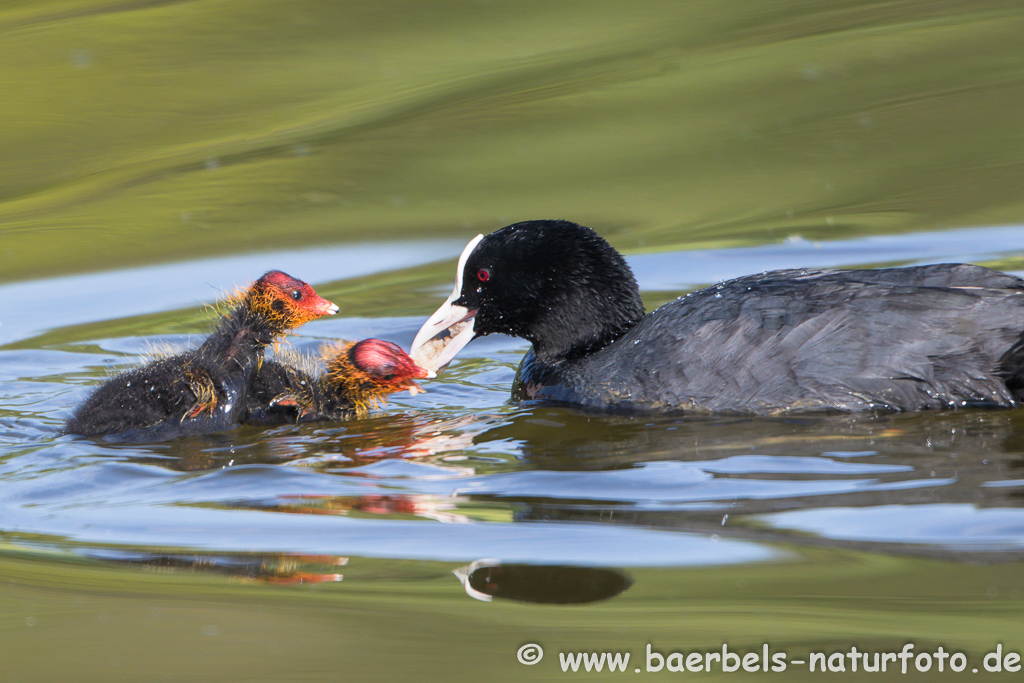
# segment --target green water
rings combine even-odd
[[[1021,126],[1024,17],[1018,2],[682,2],[582,0],[559,2],[7,2],[0,10],[0,77],[4,91],[0,201],[4,280],[251,249],[333,242],[348,238],[451,234],[470,236],[517,219],[560,216],[599,226],[620,247],[765,241],[790,235],[831,236],[1014,222],[1024,213],[1024,130]]]
[[[448,568],[432,563],[386,564],[384,577],[372,559],[346,569],[343,583],[313,588],[272,587],[157,571],[134,572],[7,559],[0,566],[8,581],[4,596],[5,670],[10,680],[165,680],[265,681],[338,680],[562,680],[557,651],[630,651],[629,672],[608,675],[654,677],[705,675],[646,671],[646,646],[663,653],[720,650],[760,652],[764,643],[794,659],[810,652],[847,652],[852,641],[863,651],[893,652],[914,641],[916,654],[938,649],[964,652],[972,666],[991,679],[979,662],[999,641],[1020,651],[1020,567],[1002,564],[974,567],[968,576],[957,566],[925,559],[900,559],[849,553],[825,554],[810,552],[806,558],[758,570],[634,570],[635,587],[613,601],[590,606],[566,607],[451,599]],[[518,664],[515,651],[526,642],[542,644],[545,658],[532,668]],[[761,674],[782,679],[816,680],[822,676],[794,666],[784,674]],[[907,678],[897,672],[854,675],[847,664],[846,679]]]
[[[523,344],[479,341],[424,397],[397,400],[384,415],[344,427],[257,432],[135,451],[63,441],[53,434],[76,391],[104,376],[115,359],[144,353],[146,338],[202,332],[209,316],[188,300],[129,316],[120,310],[157,263],[369,242],[401,246],[409,239],[462,241],[519,219],[566,218],[590,225],[631,256],[781,243],[916,233],[941,245],[954,228],[1024,224],[1024,9],[1019,2],[450,1],[308,2],[38,0],[0,3],[0,283],[22,284],[57,276],[142,266],[88,323],[68,325],[40,304],[37,329],[4,345],[0,489],[20,516],[0,522],[0,681],[562,680],[567,676],[822,678],[796,666],[782,674],[636,673],[648,642],[661,653],[717,650],[826,651],[962,650],[971,662],[964,674],[907,674],[919,680],[968,675],[995,646],[1024,653],[1020,522],[962,513],[940,541],[909,530],[953,510],[1019,511],[1024,421],[1017,413],[820,424],[746,421],[683,426],[585,418],[564,409],[519,409],[503,403]],[[451,287],[456,245],[447,258],[355,277],[336,271],[317,289],[342,305],[341,320],[310,328],[307,338],[387,333],[406,339]],[[627,576],[632,586],[606,601],[570,606],[470,599],[450,571],[516,534],[504,550],[532,562],[564,565],[595,554]],[[688,465],[752,456],[806,458],[780,474],[758,460],[734,477],[708,477],[720,493],[658,499],[664,481],[699,488],[690,472],[637,467],[659,461]],[[808,462],[868,452],[879,485],[845,493]],[[628,673],[561,673],[557,654],[578,651],[630,651]],[[435,482],[441,469],[473,465],[482,494]],[[722,550],[710,564],[685,557],[691,534],[695,554],[708,544],[765,549],[756,559]],[[1006,269],[1024,269],[1023,252],[984,242],[982,260]],[[841,527],[827,534],[786,513],[840,513]],[[926,257],[920,242],[905,252],[876,249],[871,264]],[[366,469],[327,458],[352,447],[370,452]],[[547,653],[536,667],[517,663],[516,650],[538,642]],[[381,452],[437,470],[387,470]],[[859,527],[841,514],[878,509],[882,522]],[[644,289],[649,306],[676,296],[678,286]],[[272,527],[225,515],[261,510]],[[787,494],[745,487],[763,482],[794,485]],[[903,677],[846,671],[844,681]],[[639,471],[636,491],[613,477]],[[756,255],[745,254],[744,273],[761,270]],[[367,526],[333,525],[330,511]],[[634,268],[642,282],[654,269],[644,261]],[[284,454],[313,462],[286,469]],[[986,681],[1022,676],[980,672]],[[359,501],[363,484],[378,508]],[[253,466],[231,477],[234,460]]]

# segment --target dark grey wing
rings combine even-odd
[[[574,376],[574,388],[592,404],[623,403],[644,407],[681,408],[701,411],[770,413],[786,410],[860,411],[875,408],[902,410],[968,404],[1012,405],[1014,400],[1004,381],[999,363],[1024,333],[1024,290],[1019,279],[976,266],[938,265],[922,267],[865,271],[784,271],[730,281],[698,292],[658,309],[622,338],[586,361]]]

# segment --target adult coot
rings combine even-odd
[[[594,231],[568,221],[521,222],[472,240],[460,257],[454,292],[417,334],[410,354],[423,367],[433,371],[447,363],[473,338],[496,332],[522,337],[534,344],[519,367],[513,396],[609,408],[767,414],[794,411],[910,410],[970,406],[1013,406],[1024,399],[1024,280],[974,265],[948,264],[873,270],[782,270],[723,282],[669,303],[646,316],[636,282],[624,259]]]
[[[339,307],[320,297],[308,284],[279,271],[269,271],[243,292],[229,300],[231,307],[213,333],[196,349],[155,361],[112,378],[92,393],[67,422],[65,432],[89,436],[116,435],[118,440],[149,441],[222,430],[238,424],[244,413],[246,395],[263,359],[264,348],[290,330],[318,317],[336,313]]]
[[[247,406],[243,424],[270,425],[346,419],[365,416],[373,406],[385,401],[389,394],[408,389],[414,395],[422,391],[414,380],[433,375],[421,368],[396,344],[376,339],[366,339],[353,344],[326,347],[322,353],[327,366],[324,373],[316,375],[299,360],[289,362],[267,361],[260,369],[247,396]]]

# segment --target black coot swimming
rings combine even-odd
[[[606,408],[694,411],[704,413],[773,414],[794,411],[898,411],[969,406],[1011,407],[1024,400],[1024,281],[980,266],[952,264],[870,270],[782,270],[727,281],[678,299],[645,316],[636,280],[622,257],[594,231],[567,221],[543,220],[518,223],[472,240],[460,257],[454,293],[419,331],[410,353],[419,365],[433,371],[444,365],[473,338],[496,332],[522,337],[534,344],[519,367],[513,396]]]
[[[307,284],[279,271],[270,271],[234,299],[232,308],[200,347],[168,358],[161,359],[114,377],[94,391],[69,419],[65,427],[67,433],[91,436],[108,435],[122,441],[151,441],[221,430],[239,424],[246,406],[246,396],[262,361],[264,348],[290,330],[318,317],[337,313],[337,306],[322,298]]]
[[[433,375],[421,368],[396,344],[376,339],[366,339],[355,343],[328,347],[322,351],[327,370],[319,375],[301,367],[301,362],[266,361],[253,381],[247,396],[246,416],[242,419],[243,424],[267,425],[348,419],[365,416],[376,404],[384,402],[389,394],[406,390],[414,395],[422,391],[414,380]]]

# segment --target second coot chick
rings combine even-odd
[[[271,425],[347,419],[364,416],[377,404],[384,401],[389,394],[405,390],[414,394],[422,391],[414,380],[428,377],[432,374],[421,368],[396,344],[376,339],[367,339],[353,344],[329,347],[323,353],[326,363],[326,372],[317,376],[293,363],[268,361],[261,368],[248,395],[244,424]]]
[[[473,338],[496,332],[522,337],[533,344],[520,366],[513,391],[518,398],[542,399],[603,408],[757,414],[808,411],[912,410],[969,406],[1014,406],[1024,400],[1024,280],[975,265],[947,264],[873,270],[783,270],[727,281],[681,298],[645,316],[638,286],[624,259],[594,231],[567,221],[527,221],[472,240],[461,256],[454,293],[419,331],[410,353],[422,367],[436,371]]]
[[[233,306],[214,331],[200,347],[168,358],[164,358],[114,377],[94,391],[76,411],[66,425],[66,432],[88,436],[115,435],[118,440],[151,441],[222,430],[238,424],[243,414],[247,392],[262,361],[264,349],[288,331],[318,317],[337,313],[337,306],[322,298],[307,284],[279,271],[270,271],[230,302]]]

